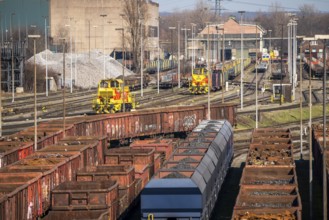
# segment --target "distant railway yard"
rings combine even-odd
[[[0,73],[0,220],[308,220],[328,220],[329,170],[329,118],[328,85],[329,67],[328,2],[304,0],[268,3],[263,1],[183,0],[174,2],[169,0],[140,0],[48,1],[0,0]]]
[[[220,118],[224,115],[233,114],[232,109],[225,109],[225,106],[236,106],[235,115],[231,120],[234,130],[234,155],[226,178],[220,190],[216,204],[212,207],[214,211],[212,219],[230,219],[234,210],[235,219],[244,218],[252,206],[252,200],[247,200],[251,207],[241,207],[235,208],[236,197],[239,193],[239,199],[245,199],[238,186],[249,150],[250,140],[255,123],[255,92],[257,79],[258,93],[259,127],[283,128],[290,129],[291,133],[291,146],[292,156],[296,161],[296,171],[298,178],[298,184],[302,205],[308,204],[307,169],[309,153],[307,138],[308,108],[309,95],[306,84],[308,81],[307,72],[303,72],[304,84],[302,93],[303,118],[302,145],[300,141],[300,119],[299,112],[300,104],[297,96],[295,102],[282,104],[277,100],[273,102],[273,91],[270,86],[265,90],[260,88],[277,83],[272,79],[269,71],[258,73],[256,78],[254,64],[246,67],[244,75],[244,110],[240,109],[240,73],[229,83],[227,91],[220,90],[209,94],[210,106],[223,106],[221,115],[214,114],[214,118]],[[152,109],[156,112],[158,107],[168,106],[168,112],[179,110],[179,107],[193,109],[193,106],[202,106],[204,116],[196,116],[206,119],[208,94],[195,95],[190,93],[189,88],[179,88],[175,86],[158,90],[156,83],[143,88],[143,96],[141,96],[141,88],[132,92],[136,104],[136,110],[130,113],[121,113],[122,115],[141,114],[151,115]],[[20,140],[33,143],[33,129],[27,128],[33,125],[33,109],[34,95],[22,95],[17,97],[13,104],[9,98],[3,99],[3,133],[8,136],[1,142],[4,147],[12,141],[19,145]],[[49,135],[53,136],[62,126],[60,121],[63,115],[63,93],[61,91],[56,93],[50,93],[48,97],[41,93],[37,94],[38,104],[38,141],[38,148],[58,154],[58,150],[49,150],[62,144],[56,140],[61,136],[54,138],[50,141],[45,142]],[[67,135],[93,135],[97,127],[85,131],[79,127],[81,115],[90,115],[91,120],[103,120],[108,117],[105,113],[102,119],[95,115],[91,108],[91,104],[96,92],[95,87],[87,90],[74,89],[72,93],[66,90],[65,99],[67,112],[66,117]],[[111,217],[116,219],[120,216],[125,219],[140,219],[140,202],[136,200],[137,206],[128,206],[134,199],[134,195],[124,203],[120,199],[120,204],[129,209],[125,210],[120,208]],[[314,124],[321,122],[321,101],[323,97],[320,81],[313,80],[313,89],[312,94]],[[19,166],[19,162],[14,161],[25,158],[26,162],[35,155],[29,156],[31,149],[23,154],[19,154],[16,160],[13,156],[6,158],[6,151],[2,157],[2,166],[10,168]],[[281,210],[289,210],[286,217],[293,219],[310,215],[307,208],[301,209],[301,203],[293,206],[285,203],[289,209],[285,208]],[[126,137],[115,137],[110,139],[112,146],[127,145]],[[45,217],[50,219],[54,216],[65,215],[61,208],[57,208],[56,204],[52,204],[53,210]],[[102,150],[99,159],[94,158],[92,164],[103,164],[106,151]],[[195,113],[189,116],[189,131],[197,120]],[[321,193],[319,181],[314,181],[315,198]],[[35,210],[36,215],[42,216],[49,206],[43,206],[41,210]],[[319,207],[314,207],[314,216],[320,219],[321,213],[316,211]],[[142,181],[140,190],[146,186],[145,177],[140,177]],[[116,132],[110,127],[110,131],[100,132],[104,134]],[[73,142],[82,143],[79,139],[73,138]],[[161,133],[166,136],[166,132],[159,131],[151,134]],[[254,215],[261,217],[262,213],[255,212]],[[71,194],[74,187],[83,187],[84,186],[72,185]],[[103,166],[100,170],[111,169]],[[73,180],[75,176],[69,177],[67,180]],[[144,137],[150,131],[145,130]],[[274,215],[280,215],[277,209]],[[99,215],[94,212],[87,215]],[[56,189],[53,195],[57,198]],[[289,81],[288,76],[283,82]],[[135,173],[140,168],[135,167]],[[272,208],[272,203],[267,205]],[[169,171],[160,171],[164,173]]]

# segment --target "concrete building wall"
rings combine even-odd
[[[96,0],[50,0],[49,15],[50,13],[50,34],[54,39],[54,43],[59,43],[59,38],[65,37],[69,42],[70,38],[70,32],[71,30],[72,42],[76,42],[76,51],[86,52],[90,50],[98,50],[103,51],[103,39],[105,39],[105,53],[107,54],[111,53],[114,49],[122,49],[122,32],[114,29],[118,28],[127,27],[120,14],[123,13],[123,0],[108,0],[104,1]],[[148,16],[146,22],[146,27],[151,26],[149,25],[158,27],[159,7],[157,3],[150,2],[148,5]],[[146,40],[145,46],[149,47],[144,49],[148,50],[158,42],[158,37],[153,37]],[[106,14],[107,16],[103,18],[101,14]]]

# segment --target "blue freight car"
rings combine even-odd
[[[163,168],[158,171],[153,179],[146,185],[141,194],[141,209],[142,219],[146,219],[167,220],[171,219],[180,220],[186,219],[193,220],[206,220],[210,218],[213,209],[216,202],[219,191],[223,183],[233,157],[233,131],[229,122],[225,120],[219,121],[202,121],[193,131],[188,137],[186,141],[179,146]]]

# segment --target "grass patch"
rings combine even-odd
[[[300,111],[299,107],[294,109],[284,110],[274,110],[270,112],[267,112],[261,113],[259,120],[259,127],[264,127],[277,126],[281,124],[297,122],[300,121]],[[250,114],[252,115],[245,115],[237,116],[237,130],[243,130],[253,128],[255,127],[255,114]],[[323,116],[323,106],[320,104],[316,105],[312,105],[312,118],[317,118]],[[303,108],[302,113],[302,119],[305,120],[309,119],[309,107],[305,108]],[[329,114],[329,103],[326,107],[326,112],[328,116]]]

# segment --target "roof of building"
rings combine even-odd
[[[223,24],[210,24],[209,27],[209,34],[217,34],[217,30],[216,27],[220,28],[224,28],[224,34],[241,34],[241,30],[246,34],[255,34],[256,32],[256,24],[249,24],[247,23],[240,25],[241,24],[234,19],[235,18],[231,18]],[[264,33],[265,31],[261,26],[257,25],[257,33]],[[200,34],[207,35],[208,33],[208,26],[206,26],[200,33]],[[219,30],[219,33],[221,33],[221,30]]]

